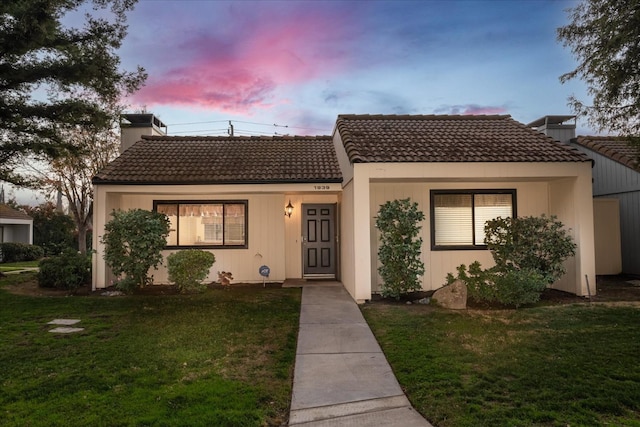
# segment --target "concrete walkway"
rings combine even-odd
[[[309,282],[303,286],[300,322],[289,426],[383,426],[424,427],[431,426],[412,406],[404,394],[376,340],[355,302],[339,282]]]

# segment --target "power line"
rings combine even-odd
[[[169,124],[166,126],[183,126],[199,124],[220,123],[228,122],[232,127],[232,122],[260,126],[264,126],[280,128],[286,128],[308,130],[326,132],[326,129],[313,128],[296,126],[282,125],[275,123],[266,123],[254,122],[235,120],[216,120],[212,121],[190,122]]]
[[[207,121],[195,122],[179,123],[167,124],[167,126],[180,126],[187,125],[202,124],[215,123],[226,122],[229,120],[218,120],[214,121]]]

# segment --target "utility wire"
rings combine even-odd
[[[216,120],[214,121],[188,122],[184,123],[180,123],[168,124],[167,127],[172,126],[183,126],[199,124],[220,123],[233,122],[237,123],[254,125],[259,126],[266,126],[280,128],[286,128],[308,130],[326,132],[326,129],[303,127],[296,126],[282,125],[274,123],[264,123],[254,122],[235,120]],[[198,130],[193,132],[199,132]]]

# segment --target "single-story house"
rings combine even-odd
[[[572,144],[578,149],[594,160],[593,179],[593,199],[603,201],[610,200],[617,201],[619,214],[618,220],[614,225],[619,226],[619,234],[618,251],[621,247],[621,272],[627,274],[640,275],[640,165],[638,161],[638,150],[629,144],[629,138],[623,137],[599,136],[579,136],[571,140]],[[614,237],[614,233],[608,233],[608,239]]]
[[[25,213],[17,210],[4,203],[0,203],[0,243],[11,242],[18,243],[33,244],[33,219]]]
[[[182,248],[200,248],[212,251],[217,257],[208,279],[215,280],[217,271],[232,271],[236,282],[262,282],[259,266],[270,266],[270,280],[330,278],[339,279],[357,302],[366,301],[381,288],[377,265],[378,237],[374,223],[379,207],[387,201],[410,197],[424,213],[422,258],[426,268],[422,281],[425,291],[442,287],[447,273],[476,260],[488,267],[493,261],[483,242],[483,221],[498,216],[555,215],[566,225],[578,246],[576,256],[567,261],[567,274],[553,287],[580,295],[588,295],[587,280],[595,284],[593,210],[591,195],[591,161],[584,154],[506,116],[394,115],[339,115],[332,136],[302,137],[178,137],[161,135],[151,120],[146,131],[136,126],[122,131],[147,132],[94,178],[94,234],[93,285],[98,288],[107,287],[113,278],[103,260],[103,245],[98,241],[113,209],[142,208],[167,213],[172,224],[165,255]],[[167,283],[166,268],[152,272],[156,283]]]

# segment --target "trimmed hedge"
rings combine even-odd
[[[74,291],[81,286],[91,282],[91,259],[90,255],[83,255],[73,250],[66,250],[61,255],[52,257],[42,260],[39,264],[38,281],[40,287],[63,289]]]
[[[38,246],[22,243],[5,242],[7,243],[0,243],[0,261],[5,263],[12,262],[34,261],[40,259],[44,256],[44,252],[42,248]]]
[[[215,255],[212,253],[197,249],[181,250],[171,254],[167,258],[168,266],[169,280],[177,285],[178,289],[182,292],[195,291],[203,291],[207,286],[201,283],[207,276],[211,267],[215,262]]]

